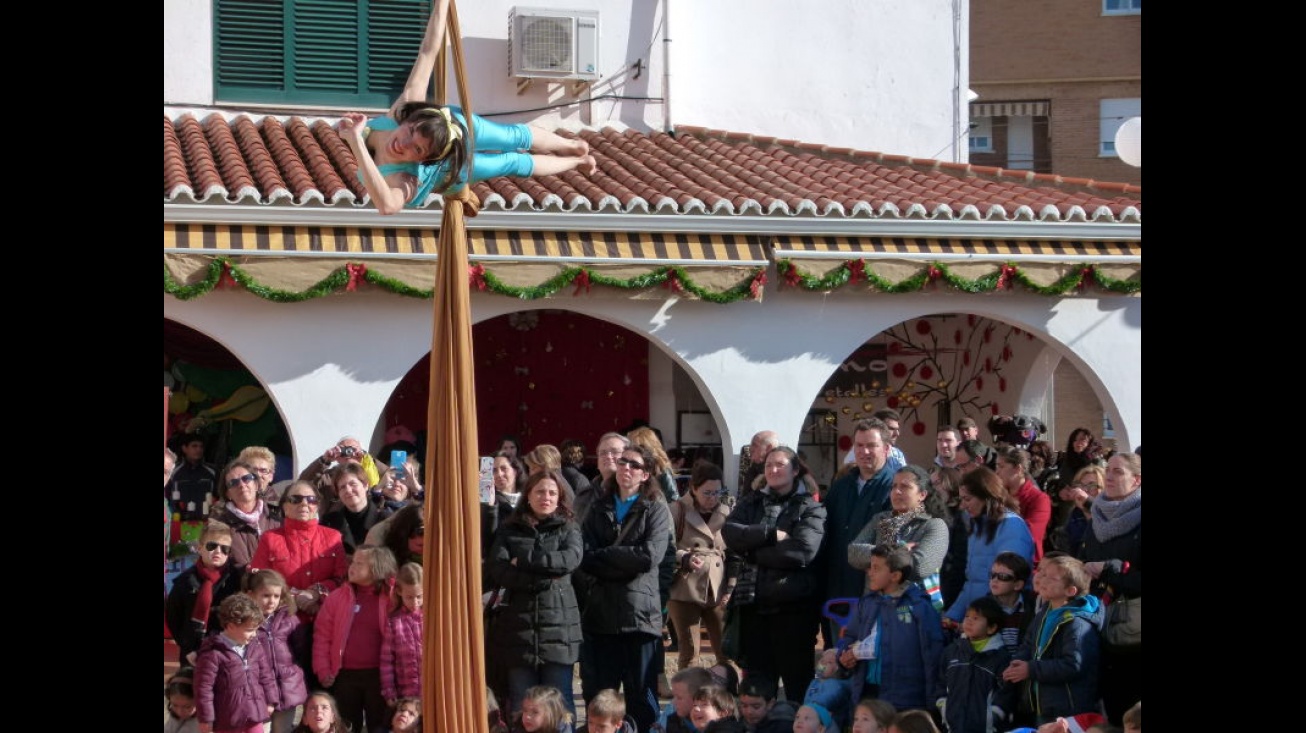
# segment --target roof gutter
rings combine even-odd
[[[1142,227],[1140,223],[1011,221],[832,218],[813,216],[771,216],[565,212],[551,211],[483,211],[466,222],[469,230],[589,231],[686,233],[693,234],[746,234],[772,236],[859,236],[1022,240],[1142,241]],[[438,229],[443,219],[440,210],[405,211],[384,218],[373,209],[164,203],[164,222],[224,225],[258,225],[279,226]]]

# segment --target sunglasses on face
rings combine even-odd
[[[998,580],[1002,582],[1013,582],[1017,579],[1015,575],[1007,573],[995,572],[990,572],[989,578],[994,580]]]
[[[299,504],[307,502],[310,505],[317,505],[319,502],[319,497],[312,495],[288,495],[286,498],[289,503],[294,504]]]
[[[257,480],[253,474],[246,474],[237,478],[230,479],[226,482],[228,488],[234,488],[239,486],[243,483],[251,483]]]
[[[645,470],[645,465],[638,461],[622,458],[617,461],[620,464],[639,471]]]
[[[205,542],[204,549],[211,552],[214,551],[219,551],[225,555],[230,555],[231,546],[228,544],[223,544],[213,541]]]

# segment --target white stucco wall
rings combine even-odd
[[[525,303],[498,295],[472,294],[473,322],[528,308],[563,308],[622,325],[644,336],[687,370],[717,418],[726,452],[736,454],[759,429],[778,429],[784,442],[797,444],[797,431],[830,374],[862,341],[899,322],[928,313],[977,313],[1033,330],[1088,377],[1114,421],[1120,446],[1141,444],[1141,299],[1120,297],[1053,299],[1036,295],[971,296],[949,292],[875,297],[843,292],[826,295],[771,289],[763,301],[718,305],[694,300],[569,298]],[[164,316],[206,333],[227,347],[262,381],[288,426],[297,469],[343,434],[370,436],[390,395],[409,368],[429,350],[433,304],[379,292],[349,293],[296,304],[275,304],[245,293],[217,291],[190,302],[164,295]],[[650,382],[657,387],[650,404],[674,404],[670,376]],[[732,486],[736,467],[727,460],[726,472]],[[369,347],[383,333],[386,349]]]
[[[475,109],[479,112],[522,112],[495,119],[563,126],[622,124],[645,130],[663,130],[669,102],[671,126],[694,125],[902,155],[964,161],[965,144],[956,145],[954,110],[966,121],[964,96],[968,81],[968,0],[931,0],[909,4],[884,0],[833,0],[807,5],[786,0],[671,0],[625,3],[579,0],[556,3],[517,3],[505,0],[459,4],[464,59]],[[519,95],[508,65],[508,15],[513,6],[599,11],[601,79],[575,97],[567,85],[538,81]],[[183,106],[213,104],[212,24],[210,0],[165,0],[164,104]],[[606,95],[629,98],[570,103]]]

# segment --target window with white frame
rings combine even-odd
[[[1115,138],[1117,132],[1124,122],[1133,117],[1141,117],[1141,98],[1117,98],[1115,99],[1101,99],[1100,104],[1100,132],[1099,155],[1103,157],[1116,157]]]
[[[991,117],[977,117],[971,119],[971,127],[969,133],[969,152],[974,153],[986,153],[993,152],[993,129]]]
[[[1126,15],[1141,14],[1141,0],[1103,0],[1103,15]]]

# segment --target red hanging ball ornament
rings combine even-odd
[[[971,362],[971,355],[969,351],[963,353],[962,357],[963,359],[963,363],[965,366],[969,366]]]
[[[924,422],[920,421],[916,421],[912,426],[912,430],[913,434],[919,436],[924,434],[926,430],[926,426]]]
[[[921,320],[916,323],[915,328],[916,332],[920,335],[928,335],[931,331],[931,325],[929,321]]]
[[[896,409],[900,402],[899,398],[895,395],[891,395],[886,398],[886,403],[889,408]]]
[[[932,378],[934,373],[932,369],[929,365],[922,365],[919,372],[921,378],[927,380]]]
[[[992,372],[992,363],[991,358],[987,357],[986,356],[984,366],[984,371],[990,373]]]
[[[890,343],[888,347],[888,353],[893,354],[899,354],[902,350],[902,346],[900,342],[895,341]]]
[[[1007,384],[1005,377],[999,377],[999,392],[1005,392]]]
[[[976,376],[974,382],[977,390],[983,391],[984,381],[982,376]]]
[[[960,345],[962,338],[962,334],[959,328],[954,333],[954,344]]]
[[[894,376],[900,378],[905,377],[908,372],[906,365],[901,363],[895,363],[892,368],[892,372]]]
[[[999,415],[999,407],[997,403],[990,403],[990,408],[991,414],[995,415]]]

